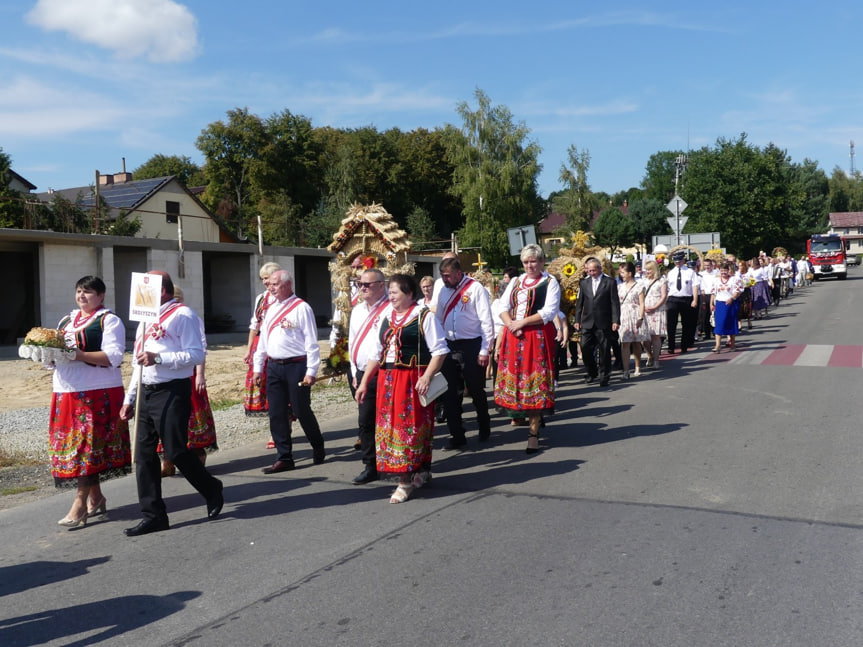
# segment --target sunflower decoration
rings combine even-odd
[[[570,287],[564,290],[564,295],[566,299],[570,302],[574,302],[577,300],[578,292],[577,288]]]
[[[561,271],[564,276],[569,277],[573,276],[576,272],[576,266],[572,263],[566,263],[563,267]]]
[[[775,258],[783,259],[785,257],[789,255],[786,249],[780,246],[776,246],[772,251],[771,256]]]

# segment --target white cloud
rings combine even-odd
[[[63,135],[73,132],[105,129],[123,121],[123,112],[104,96],[67,87],[57,87],[26,78],[18,78],[6,84],[0,84],[0,136],[19,138],[23,136],[44,137]]]
[[[151,0],[144,2],[137,0],[38,0],[37,4],[26,16],[27,20],[37,26],[50,31],[62,31],[79,40],[113,51],[118,57],[127,59],[145,56],[154,62],[175,62],[192,59],[198,54],[197,20],[188,8],[171,0]]]

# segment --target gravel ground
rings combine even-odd
[[[47,435],[49,407],[38,407],[0,412],[0,446],[8,454],[24,464],[11,467],[0,468],[0,509],[10,508],[56,492],[48,466],[48,440]],[[247,417],[241,403],[231,407],[213,412],[219,447],[223,449],[230,449],[268,438],[268,423],[266,417]],[[347,384],[343,382],[312,389],[312,408],[320,422],[344,416],[347,411],[346,406],[353,403]]]

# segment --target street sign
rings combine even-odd
[[[510,255],[515,256],[520,255],[522,249],[528,244],[536,244],[536,235],[534,226],[522,226],[524,227],[511,228],[507,230],[508,239],[510,251]]]
[[[652,236],[652,243],[654,250],[658,244],[666,245],[669,249],[675,245],[682,244],[697,248],[701,252],[705,253],[715,248],[721,248],[721,237],[719,232],[709,232],[705,233],[682,234],[679,238],[675,235]]]
[[[681,233],[686,224],[688,217],[684,216],[678,217],[670,217],[666,219],[675,235]],[[680,228],[681,232],[677,232],[677,224],[679,220]]]
[[[669,202],[666,206],[669,211],[673,214],[677,215],[682,214],[688,205],[679,195],[675,195]]]

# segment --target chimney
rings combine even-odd
[[[125,172],[125,170],[121,173],[114,174],[114,182],[118,184],[128,182],[132,180],[132,173]]]
[[[99,183],[101,186],[110,185],[114,184],[114,175],[108,174],[100,174],[99,177]]]

